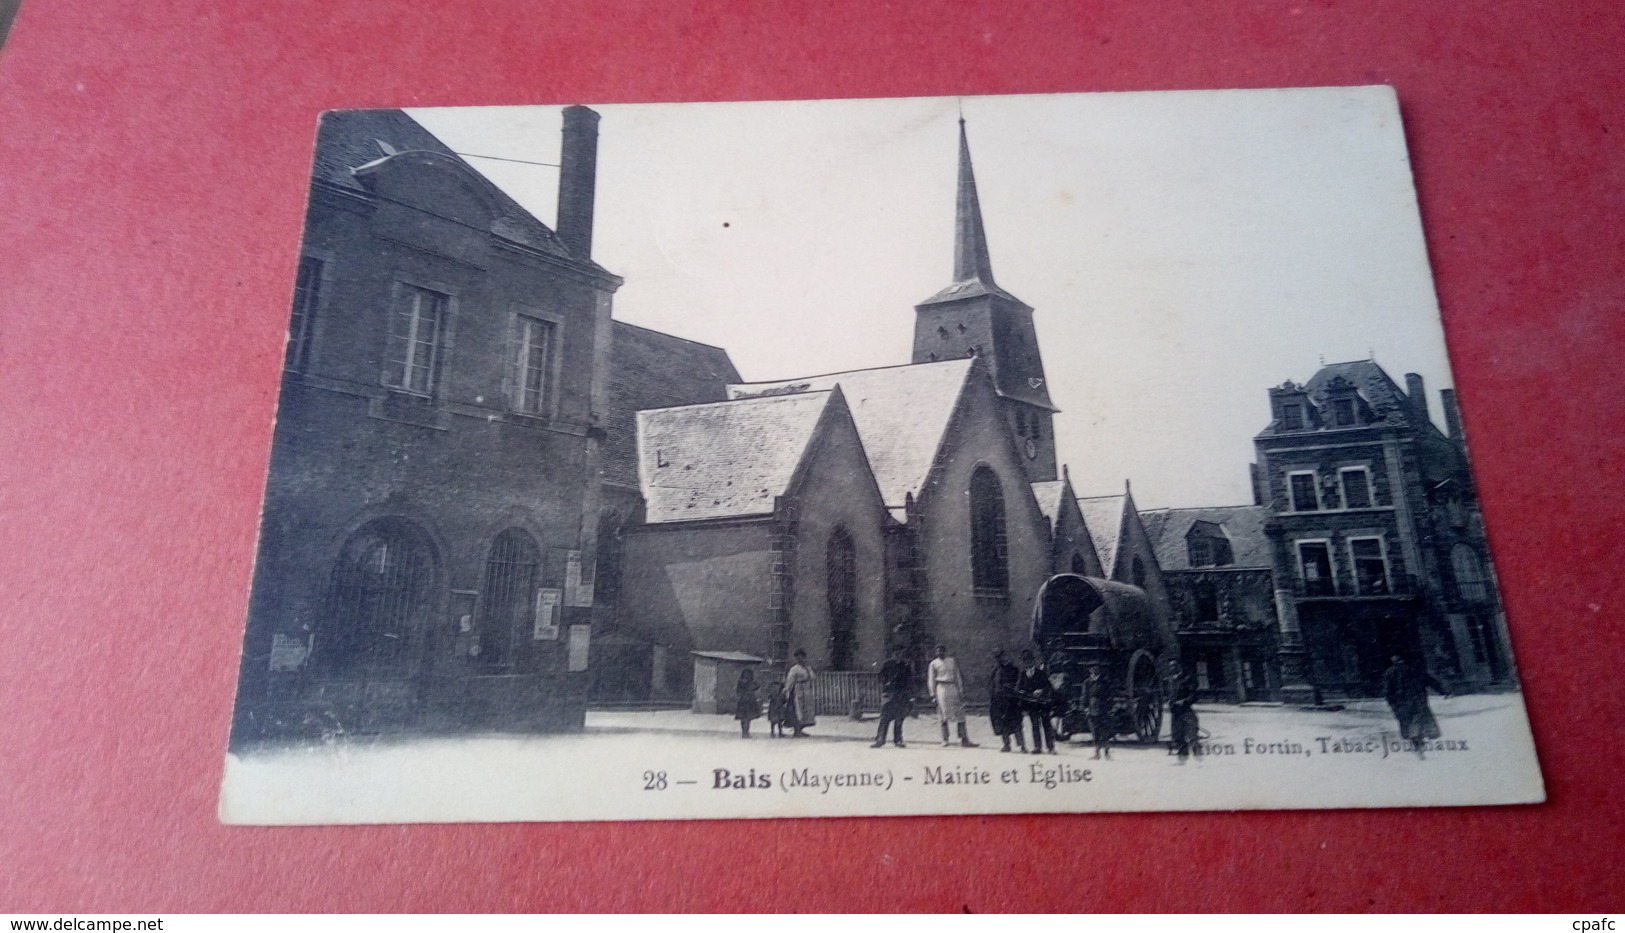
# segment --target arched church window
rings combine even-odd
[[[842,528],[838,528],[830,534],[826,548],[826,583],[830,636],[830,665],[833,670],[849,670],[853,664],[856,647],[856,571],[855,548],[851,536]]]
[[[317,629],[313,648],[315,662],[335,673],[377,672],[408,672],[422,662],[424,638],[433,609],[434,553],[425,533],[409,521],[394,517],[375,520],[354,533],[344,544],[331,578],[326,612]]]
[[[513,662],[517,646],[534,627],[536,593],[540,583],[540,551],[533,538],[520,528],[509,528],[498,535],[493,543],[486,565],[479,628],[479,662],[487,666],[503,666]]]
[[[1143,561],[1140,556],[1135,556],[1132,561],[1131,566],[1131,578],[1134,586],[1144,589],[1146,582],[1146,569]]]
[[[970,483],[970,524],[972,584],[977,595],[1005,595],[1009,583],[1005,513],[1002,486],[992,470],[984,466],[975,470]]]
[[[1085,576],[1087,569],[1086,563],[1080,554],[1075,553],[1071,556],[1070,569],[1072,573]]]

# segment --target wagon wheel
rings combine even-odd
[[[1129,661],[1128,670],[1127,694],[1130,698],[1133,727],[1137,738],[1143,742],[1155,742],[1161,733],[1164,700],[1162,687],[1155,662],[1150,653],[1142,649],[1136,651]]]

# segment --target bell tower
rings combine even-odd
[[[959,121],[959,153],[953,282],[917,306],[912,362],[923,363],[975,355],[983,358],[994,381],[1004,415],[1022,451],[1030,482],[1057,480],[1053,417],[1057,410],[1051,403],[1033,321],[1033,309],[995,284],[963,117]]]

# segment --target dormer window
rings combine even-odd
[[[1282,405],[1282,426],[1284,430],[1294,431],[1303,430],[1305,425],[1303,407],[1298,404],[1288,404]]]
[[[1206,521],[1196,521],[1186,536],[1188,557],[1191,567],[1214,567],[1231,565],[1234,561],[1233,550],[1230,541],[1219,524]]]
[[[1332,401],[1332,412],[1335,425],[1340,426],[1350,426],[1356,423],[1355,401],[1351,398],[1340,398]]]

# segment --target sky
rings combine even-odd
[[[1247,504],[1253,436],[1269,422],[1267,387],[1307,379],[1324,362],[1374,358],[1402,387],[1407,371],[1425,376],[1434,420],[1443,421],[1437,391],[1452,386],[1396,100],[1388,87],[869,100],[591,106],[601,114],[593,259],[626,280],[614,299],[617,319],[726,348],[745,381],[769,380],[909,362],[916,304],[951,282],[958,116],[964,113],[996,282],[1032,307],[1052,397],[1059,454],[1081,495],[1116,494],[1129,479],[1140,508]],[[410,110],[411,115],[459,153],[557,164],[560,107]],[[555,216],[557,169],[471,157],[469,162],[550,227]]]

